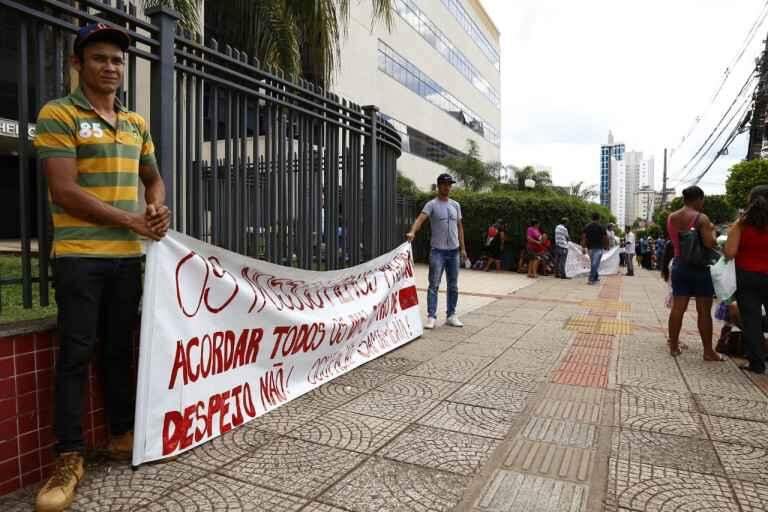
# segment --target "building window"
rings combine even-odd
[[[442,0],[444,5],[474,42],[486,56],[496,69],[500,69],[500,57],[499,53],[460,2],[460,0]]]
[[[455,47],[443,32],[418,8],[413,0],[395,0],[395,9],[402,19],[414,29],[458,71],[496,107],[500,108],[500,98],[495,88],[480,73],[471,63],[467,57]]]
[[[496,128],[484,121],[456,98],[381,40],[379,40],[379,50],[378,64],[380,70],[442,110],[458,121],[483,137],[497,147],[500,143],[500,137]]]

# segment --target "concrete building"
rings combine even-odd
[[[627,173],[626,161],[611,157],[609,162],[610,172],[610,202],[609,207],[619,224],[626,220],[627,214],[627,197],[626,195],[627,185],[626,181]]]
[[[601,151],[600,186],[599,190],[600,194],[600,203],[604,206],[612,209],[611,205],[615,203],[612,197],[612,190],[618,190],[613,183],[612,176],[619,170],[614,168],[613,162],[619,162],[624,163],[625,153],[625,144],[615,142],[612,132],[609,132],[607,144],[601,145]],[[613,212],[616,217],[619,223],[624,216],[620,217]]]
[[[661,195],[651,188],[646,187],[639,190],[636,194],[636,199],[637,209],[635,218],[634,220],[626,225],[631,225],[636,219],[640,219],[649,223],[652,219],[654,210],[660,202],[656,198]]]
[[[377,105],[402,135],[404,153],[398,161],[398,168],[421,188],[428,190],[444,167],[437,162],[465,151],[468,138],[477,143],[481,159],[487,162],[500,160],[501,102],[499,31],[478,0],[394,0],[396,15],[391,31],[379,23],[371,30],[372,9],[371,2],[351,2],[349,36],[342,46],[340,64],[333,88],[336,93],[353,101]]]
[[[654,186],[654,158],[644,159],[643,152],[635,151],[627,151],[625,156],[626,164],[626,197],[627,199],[625,224],[630,225],[638,218],[648,220],[647,213],[648,205],[653,203],[654,196],[652,194],[646,198],[648,191],[653,192]],[[641,199],[640,194],[642,190],[645,194],[642,199],[645,203],[641,205]],[[648,203],[648,197],[652,200]],[[654,209],[651,207],[651,215]]]

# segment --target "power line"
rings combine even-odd
[[[680,170],[679,173],[682,174],[695,159],[700,155],[702,151],[710,142],[717,131],[721,126],[723,122],[733,109],[736,104],[741,98],[755,79],[755,74],[753,70],[749,76],[737,95],[731,103],[718,122],[708,136],[697,150]]]
[[[752,43],[759,29],[765,21],[768,16],[768,1],[762,6],[762,12],[757,18],[750,29],[741,48],[726,68],[723,78],[721,82],[709,103],[705,108],[704,113],[696,118],[689,129],[687,133],[672,151],[673,154],[679,150],[686,141],[687,141],[714,104],[723,90],[733,70],[743,57],[747,49]]]
[[[685,176],[676,180],[678,184],[686,182],[686,180],[696,169],[706,155],[707,156],[729,126],[731,126],[734,119],[739,119],[745,115],[751,102],[751,98],[747,98],[742,104],[737,111],[735,111],[726,124],[722,128],[706,150],[701,155]],[[743,124],[738,122],[734,127],[733,131],[738,131]]]

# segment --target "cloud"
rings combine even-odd
[[[664,147],[675,147],[696,117],[703,115],[728,66],[765,2],[761,0],[726,2],[715,0],[648,0],[641,2],[606,0],[583,0],[575,3],[558,0],[481,0],[501,30],[502,68],[502,158],[505,163],[533,163],[552,166],[556,180],[596,182],[599,178],[599,145],[605,141],[609,129],[630,148],[656,157],[660,182]],[[705,115],[696,131],[670,160],[670,175],[679,177],[680,168],[697,149],[738,91],[760,52],[762,37],[756,37],[739,66],[730,70],[731,76],[720,98]],[[708,193],[724,180],[725,169],[742,155],[744,145],[734,144],[728,159],[718,163],[706,178]],[[720,146],[716,146],[703,162],[703,169]]]

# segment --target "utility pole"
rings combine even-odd
[[[758,65],[759,77],[759,81],[754,96],[749,142],[746,160],[752,160],[757,159],[761,157],[762,150],[765,137],[766,112],[768,108],[768,38],[764,41],[766,45]]]
[[[667,148],[664,149],[663,172],[662,195],[661,207],[663,208],[666,206],[667,198]]]

